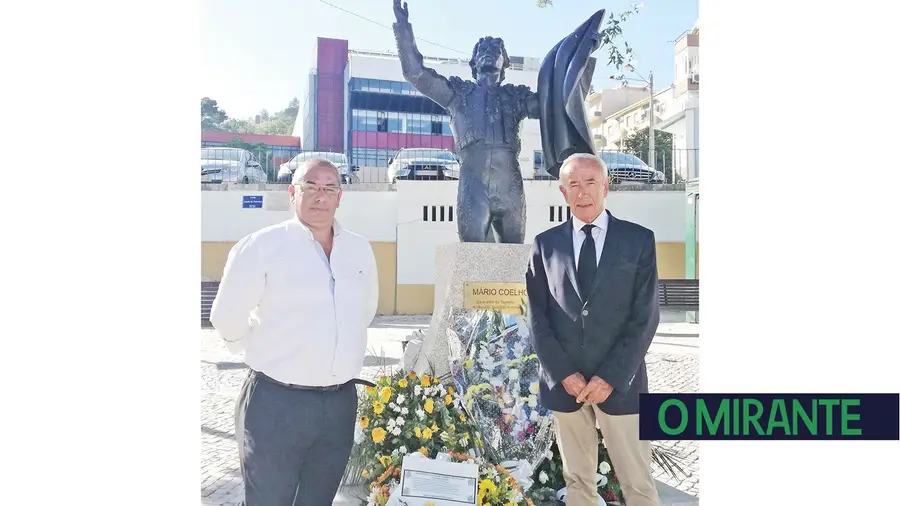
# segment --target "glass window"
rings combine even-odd
[[[243,154],[243,150],[234,148],[211,148],[207,149],[201,149],[201,159],[215,160],[240,161]]]
[[[400,114],[396,112],[388,112],[388,119],[387,132],[402,132],[402,124],[400,120]]]
[[[403,87],[401,82],[394,82],[390,84],[392,88],[392,93],[397,94],[403,94]]]
[[[538,170],[543,168],[543,162],[542,151],[534,151],[534,166],[535,170]]]
[[[450,121],[449,116],[444,116],[444,118],[442,124],[442,131],[443,135],[452,135],[452,131],[450,125]]]

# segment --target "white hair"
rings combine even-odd
[[[308,171],[313,168],[319,166],[326,166],[333,170],[340,184],[340,173],[336,166],[329,160],[322,158],[312,158],[307,160],[301,165],[297,169],[293,174],[291,184],[294,185],[298,185],[302,183]]]
[[[571,170],[573,162],[577,160],[590,160],[598,164],[602,171],[603,177],[605,180],[608,176],[608,170],[606,164],[599,156],[589,153],[574,153],[566,158],[562,164],[559,171],[559,177],[560,181],[563,179],[564,175],[568,174]]]

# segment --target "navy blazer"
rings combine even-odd
[[[528,314],[531,338],[541,367],[539,402],[552,411],[575,412],[582,406],[563,388],[562,380],[579,371],[588,382],[592,376],[599,376],[614,388],[606,401],[597,406],[610,415],[638,414],[639,394],[649,392],[645,357],[659,324],[658,279],[655,237],[652,231],[637,224],[615,218],[611,214],[595,280],[585,294],[580,292],[577,281],[571,219],[536,236],[526,275]]]

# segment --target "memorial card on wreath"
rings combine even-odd
[[[449,462],[420,457],[413,455],[408,455],[403,460],[399,493],[401,502],[409,506],[423,506],[428,503],[440,506],[476,505],[477,500],[478,475],[479,471],[477,464]]]

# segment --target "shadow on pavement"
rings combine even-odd
[[[201,426],[201,433],[209,434],[223,439],[227,439],[234,440],[234,434],[210,428],[205,426]]]

